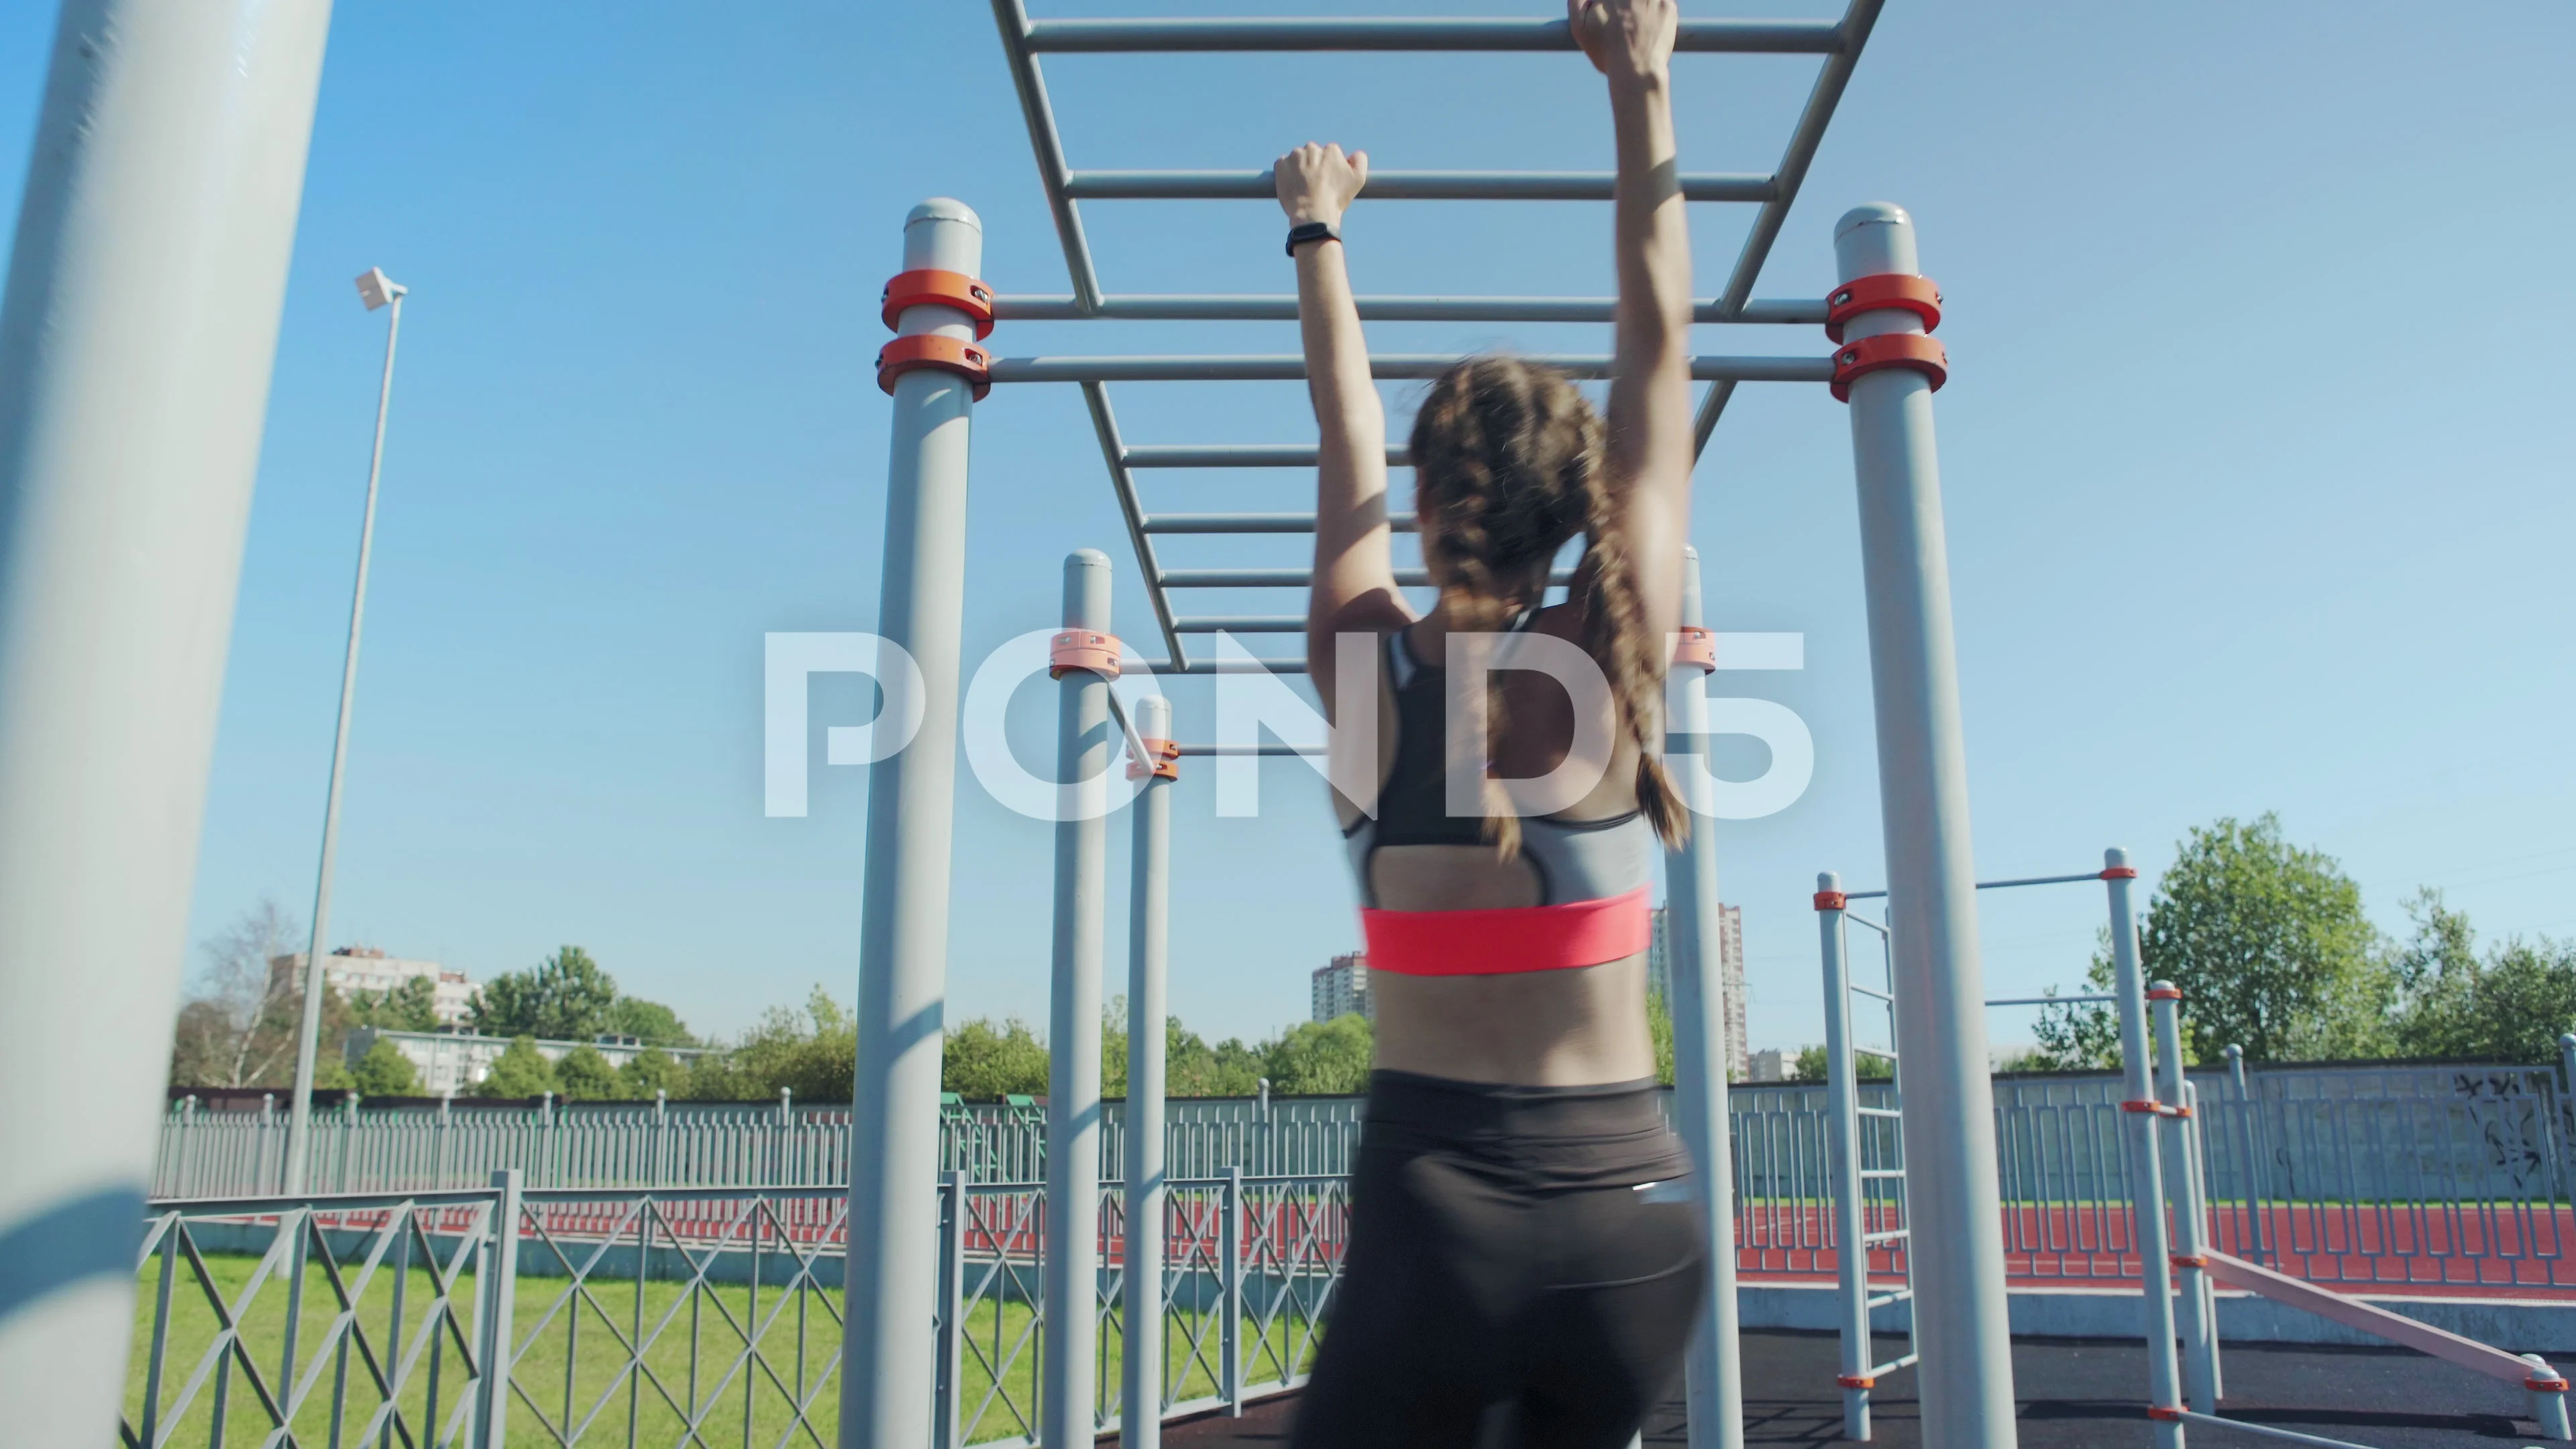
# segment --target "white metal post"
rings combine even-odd
[[[1690,1449],[1741,1449],[1743,1434],[1733,1214],[1734,1206],[1727,1072],[1722,926],[1717,880],[1714,802],[1706,769],[1681,772],[1692,796],[1693,829],[1683,848],[1666,856],[1670,961],[1668,1010],[1673,1032],[1676,1122],[1696,1166],[1710,1285],[1684,1362]],[[1707,697],[1700,664],[1667,665],[1688,675],[1679,694],[1683,716],[1672,724],[1690,751],[1707,751]],[[1705,625],[1697,551],[1685,548],[1683,624]]]
[[[840,1444],[846,1449],[915,1449],[932,1433],[934,1277],[928,1245],[936,1231],[939,1087],[954,800],[971,384],[958,374],[926,368],[903,373],[894,385],[883,574],[877,632],[911,654],[924,692],[921,727],[909,746],[872,765],[860,942]],[[966,205],[942,197],[913,208],[905,227],[904,267],[980,274],[981,223]],[[903,310],[899,335],[933,334],[971,343],[974,321],[956,308],[926,303]],[[891,699],[885,717],[906,717]]]
[[[1046,1109],[1047,1179],[1041,1444],[1051,1449],[1091,1445],[1095,1435],[1099,1207],[1101,982],[1105,905],[1105,802],[1112,749],[1108,681],[1088,668],[1063,671],[1059,697],[1058,790],[1063,807],[1056,825],[1049,1091]],[[1110,634],[1111,564],[1101,551],[1082,548],[1064,561],[1063,626],[1068,630]]]
[[[0,313],[0,1094],[52,1106],[0,1122],[0,1240],[29,1276],[0,1298],[0,1397],[13,1443],[85,1443],[111,1423],[123,1398],[134,1298],[134,1246],[165,1097],[168,1023],[178,1007],[192,885],[227,647],[330,8],[327,0],[65,0],[56,24]]]
[[[513,1354],[516,1350],[513,1315],[517,1269],[517,1249],[523,1205],[522,1175],[518,1168],[494,1170],[489,1181],[493,1192],[491,1233],[482,1267],[483,1321],[478,1347],[477,1408],[473,1442],[477,1449],[505,1449]]]
[[[1123,1449],[1159,1449],[1162,1398],[1165,1169],[1166,1016],[1171,780],[1153,773],[1159,761],[1148,759],[1131,766],[1148,772],[1133,807],[1125,1122],[1122,1380],[1119,1442]],[[1169,700],[1152,695],[1137,703],[1137,733],[1149,742],[1174,739]]]
[[[2105,851],[2105,869],[2121,1040],[2123,1113],[2129,1147],[2135,1247],[2141,1260],[2154,1442],[2158,1449],[2183,1449],[2183,1424],[2174,1414],[2181,1406],[2175,1350],[2176,1327],[2171,1296],[2170,1247],[2163,1196],[2160,1146],[2155,1128],[2157,1099],[2150,1078],[2149,1029],[2131,892],[2135,872],[2124,849],[2114,848]]]
[[[1876,1361],[1868,1305],[1867,1225],[1865,1181],[1861,1176],[1858,1081],[1851,1039],[1849,969],[1845,951],[1844,898],[1837,873],[1819,873],[1815,901],[1819,925],[1825,1008],[1830,1166],[1837,1247],[1839,1360],[1846,1440],[1865,1441],[1871,1439],[1869,1371]]]
[[[383,283],[390,310],[363,512],[325,812],[299,1022],[298,1053],[291,1097],[283,1192],[291,1196],[306,1191],[310,1147],[311,1094],[315,1085],[320,1027],[326,988],[327,939],[339,818],[377,510],[382,457],[403,303],[408,289],[388,281]],[[381,271],[372,271],[360,279],[362,298],[369,280],[383,281]]]
[[[1929,378],[1913,370],[1887,369],[1853,379],[1848,398],[1859,504],[1896,993],[1908,1006],[1896,1019],[1896,1048],[1903,1062],[1902,1125],[1907,1147],[1907,1216],[1924,1444],[1930,1449],[1997,1449],[2017,1443],[1990,1075],[1978,941],[1968,798]],[[1837,276],[1845,282],[1882,274],[1919,274],[1912,223],[1903,209],[1884,203],[1855,208],[1836,225]],[[1847,341],[1924,330],[1915,312],[1889,306],[1864,312],[1844,324]]]
[[[2155,1039],[2156,1100],[2167,1110],[2154,1118],[2168,1125],[2160,1158],[2173,1211],[2182,1305],[2179,1325],[2183,1346],[2183,1372],[2187,1401],[2196,1412],[2216,1414],[2219,1392],[2214,1325],[2205,1256],[2205,1218],[2195,1128],[2183,1072],[2178,1016],[2181,994],[2171,981],[2158,980],[2149,986],[2149,1015]]]

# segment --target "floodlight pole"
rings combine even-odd
[[[2017,1442],[1997,1170],[1963,740],[1931,399],[1933,380],[1921,371],[1897,365],[1851,377],[1848,387],[1865,583],[1896,997],[1909,1005],[1896,1019],[1897,1052],[1903,1062],[1902,1125],[1907,1148],[1908,1228],[1925,1449],[2008,1449]],[[1869,277],[1920,277],[1912,222],[1902,208],[1878,202],[1849,211],[1836,226],[1837,274],[1844,285]],[[1845,344],[1926,330],[1918,313],[1892,304],[1858,312],[1844,323]]]
[[[0,1230],[14,1281],[0,1296],[0,1393],[10,1443],[93,1443],[123,1404],[135,1289],[134,1242],[150,1177],[187,940],[190,900],[228,642],[330,9],[325,0],[65,0],[55,32],[0,314],[0,1098],[49,1105],[0,1118]]]
[[[972,383],[956,372],[924,367],[894,377],[884,557],[877,632],[914,658],[924,694],[920,727],[911,744],[871,766],[864,884],[860,904],[860,961],[846,1260],[846,1300],[839,1440],[844,1449],[908,1449],[929,1443],[933,1425],[935,1272],[940,1074],[953,825]],[[905,224],[904,268],[980,273],[981,221],[964,203],[940,197],[914,207]],[[973,319],[955,307],[923,302],[900,311],[898,337],[934,335],[964,344],[974,341]],[[886,718],[906,716],[888,700]]]
[[[318,869],[316,891],[301,1003],[298,1046],[281,1191],[290,1196],[304,1192],[310,1145],[311,1096],[314,1091],[325,982],[326,947],[337,834],[379,492],[380,471],[402,309],[408,289],[385,278],[381,269],[373,269],[356,280],[363,302],[370,311],[389,304],[390,312],[363,514]]]

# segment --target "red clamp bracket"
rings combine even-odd
[[[2169,1259],[2171,1265],[2178,1268],[2207,1269],[2210,1263],[2206,1256],[2198,1255],[2170,1254]]]
[[[980,346],[933,334],[899,337],[882,347],[877,359],[878,384],[888,395],[894,393],[897,379],[908,372],[925,369],[949,371],[965,378],[972,384],[974,400],[982,401],[990,391],[990,355]]]
[[[1672,659],[1673,667],[1696,665],[1704,674],[1714,672],[1717,666],[1713,632],[1703,627],[1684,625],[1678,631]]]
[[[1087,630],[1067,630],[1054,635],[1050,640],[1049,653],[1050,677],[1060,681],[1068,672],[1086,671],[1112,681],[1120,677],[1120,642],[1115,636]]]
[[[2153,1422],[2178,1422],[2184,1418],[2184,1410],[2175,1406],[2151,1405],[2147,1409],[2147,1417]]]
[[[1141,780],[1149,777],[1173,780],[1179,779],[1180,746],[1176,741],[1141,736],[1139,740],[1153,760],[1150,765],[1144,760],[1131,759],[1128,763],[1126,773],[1130,780]]]
[[[2105,880],[2138,878],[2138,871],[2133,867],[2125,866],[2107,867],[2099,873],[2099,878]]]
[[[914,305],[937,305],[953,308],[973,320],[976,340],[988,338],[995,324],[994,293],[981,281],[961,273],[938,269],[917,269],[899,273],[886,284],[882,294],[882,319],[889,330],[898,329],[901,312]]]
[[[1818,891],[1812,896],[1814,909],[1820,912],[1845,909],[1847,902],[1846,893],[1838,891]]]
[[[1848,401],[1850,385],[1854,380],[1871,373],[1893,369],[1916,370],[1926,376],[1935,392],[1947,382],[1947,352],[1941,343],[1924,335],[1898,333],[1869,337],[1842,347],[1834,354],[1831,393],[1837,401]]]
[[[1835,1376],[1837,1385],[1842,1388],[1868,1390],[1875,1386],[1875,1377],[1866,1375],[1839,1375]]]
[[[2168,988],[2150,988],[2144,993],[2148,1001],[2166,1000],[2181,1001],[2185,994],[2178,988],[2166,987]]]
[[[2170,1107],[2151,1099],[2123,1100],[2119,1105],[2122,1111],[2129,1113],[2179,1117],[2189,1115],[2182,1109]]]
[[[1872,309],[1903,309],[1916,314],[1927,333],[1936,331],[1941,319],[1942,295],[1929,278],[1911,274],[1878,274],[1852,280],[1828,294],[1825,330],[1830,340],[1839,344],[1843,339],[1845,322]]]
[[[2526,1379],[2524,1386],[2529,1390],[2540,1392],[2564,1392],[2571,1386],[2565,1377],[2546,1377],[2534,1376]]]

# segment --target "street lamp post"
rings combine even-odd
[[[305,1191],[309,1154],[311,1110],[323,1000],[326,942],[338,822],[364,613],[386,423],[405,288],[387,278],[380,268],[371,268],[355,280],[361,298],[369,312],[390,306],[388,331],[368,477],[320,855],[301,1010],[298,1049],[282,1190],[290,1195]]]

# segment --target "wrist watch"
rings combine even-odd
[[[1337,229],[1330,223],[1319,221],[1310,221],[1293,226],[1288,233],[1286,249],[1288,255],[1294,257],[1299,246],[1307,243],[1328,240],[1337,242],[1341,240]]]

